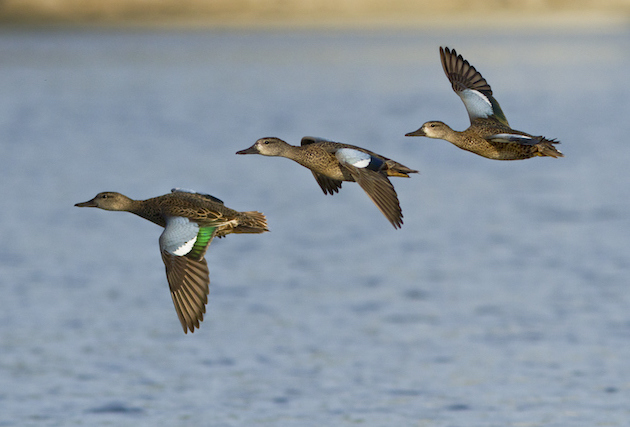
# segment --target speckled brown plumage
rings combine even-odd
[[[173,192],[165,195],[145,200],[133,200],[119,193],[111,192],[100,193],[92,200],[74,205],[80,207],[96,207],[106,210],[131,212],[167,229],[160,238],[161,253],[173,302],[184,332],[192,332],[200,326],[205,314],[210,281],[208,267],[205,258],[205,253],[213,237],[222,237],[231,233],[260,233],[268,231],[265,215],[258,212],[239,212],[226,207],[221,200],[209,195],[173,190]],[[199,236],[190,242],[183,242],[174,253],[163,246],[162,238],[168,229],[173,218],[182,218],[184,229],[189,222],[197,225],[188,226]],[[192,242],[199,242],[199,247],[192,246]]]
[[[409,178],[409,174],[418,172],[390,159],[366,149],[352,145],[340,143],[312,137],[303,137],[300,146],[293,146],[278,138],[271,137],[258,139],[255,144],[248,148],[237,152],[237,154],[259,154],[267,156],[276,156],[288,158],[311,170],[316,180],[325,194],[333,194],[339,191],[343,181],[357,182],[395,228],[400,228],[402,224],[402,213],[396,192],[388,177],[392,176]],[[359,151],[377,159],[379,165],[378,169],[362,168],[340,161],[336,154],[341,149],[349,149]]]
[[[440,48],[440,53],[443,69],[451,84],[454,91],[462,100],[468,112],[471,124],[469,128],[461,132],[452,129],[442,121],[430,121],[425,123],[417,130],[405,136],[424,136],[448,141],[460,148],[490,159],[501,160],[516,160],[525,159],[537,156],[563,157],[562,153],[556,149],[554,145],[559,143],[557,140],[536,136],[520,131],[511,128],[497,101],[492,95],[492,90],[489,84],[472,65],[454,50],[447,48]]]
[[[264,215],[255,211],[240,212],[226,207],[222,201],[212,196],[198,193],[175,191],[168,194],[145,200],[132,200],[133,206],[129,211],[161,226],[165,226],[165,216],[172,216],[185,217],[198,223],[202,226],[217,226],[216,237],[222,237],[232,233],[259,233],[266,230],[266,220]]]

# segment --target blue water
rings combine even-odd
[[[0,290],[0,426],[530,426],[627,426],[630,418],[630,175],[627,170],[630,157],[630,30],[614,28],[604,31],[430,31],[332,32],[5,30],[0,33]],[[207,254],[212,286],[206,319],[195,334],[183,334],[171,301],[158,248],[159,227],[132,215],[72,207],[102,191],[118,191],[138,199],[167,193],[173,187],[191,188],[215,195],[237,210],[260,210],[267,215],[271,232],[261,235],[233,235],[214,241]],[[443,120],[458,130],[467,127],[468,116],[440,68],[439,45],[455,47],[485,76],[514,128],[562,140],[563,159],[538,158],[517,162],[494,162],[460,150],[444,141],[403,137],[427,120]],[[296,145],[305,134],[361,145],[422,171],[410,179],[393,178],[404,212],[404,228],[395,231],[356,184],[346,183],[340,194],[325,197],[308,171],[287,159],[234,155],[262,136],[278,136]]]

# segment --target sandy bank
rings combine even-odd
[[[244,0],[6,0],[0,3],[0,22],[5,24],[54,25],[150,25],[216,27],[319,27],[324,26],[341,27],[364,26],[379,27],[464,25],[473,26],[494,26],[498,27],[519,25],[604,27],[613,24],[626,24],[630,22],[630,0],[442,0],[438,2],[422,0]]]

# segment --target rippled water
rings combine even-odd
[[[630,417],[629,198],[630,31],[612,29],[606,32],[355,32],[262,32],[4,31],[0,34],[0,162],[2,211],[0,221],[0,426],[191,426],[595,426],[626,426]],[[234,235],[214,241],[207,255],[212,282],[207,317],[199,331],[184,336],[172,305],[158,249],[159,228],[130,214],[73,208],[105,189],[144,199],[168,192],[173,187],[193,188],[222,198],[230,208],[265,212],[272,232],[261,235]],[[467,114],[442,72],[437,51],[440,44],[456,48],[485,75],[513,127],[562,140],[563,159],[538,158],[519,162],[494,162],[460,150],[443,141],[403,137],[429,119],[443,120],[459,130],[467,127]],[[297,145],[302,135],[314,135],[364,146],[422,171],[410,179],[393,179],[406,218],[402,230],[395,231],[356,184],[346,183],[339,195],[325,197],[308,171],[285,159],[233,155],[263,136],[277,136]]]

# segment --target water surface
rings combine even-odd
[[[398,32],[129,32],[59,30],[55,31],[3,31],[0,35],[0,160],[2,212],[0,222],[0,426],[193,426],[564,426],[627,426],[630,393],[629,200],[629,31],[516,33]],[[213,242],[207,256],[212,281],[207,317],[199,331],[184,336],[172,305],[158,249],[159,227],[132,215],[72,207],[107,189],[141,199],[163,194],[173,187],[192,188],[215,195],[235,209],[264,211],[272,231],[263,235],[234,235]],[[443,141],[403,137],[427,120],[443,120],[458,130],[467,127],[467,114],[442,72],[437,51],[440,44],[456,48],[485,75],[513,128],[562,140],[563,159],[540,158],[517,162],[494,162],[460,150]],[[395,231],[356,184],[347,183],[336,196],[324,196],[308,171],[285,159],[233,155],[262,136],[277,136],[297,145],[302,135],[315,135],[370,148],[422,172],[410,179],[393,179],[405,216],[403,229]]]

